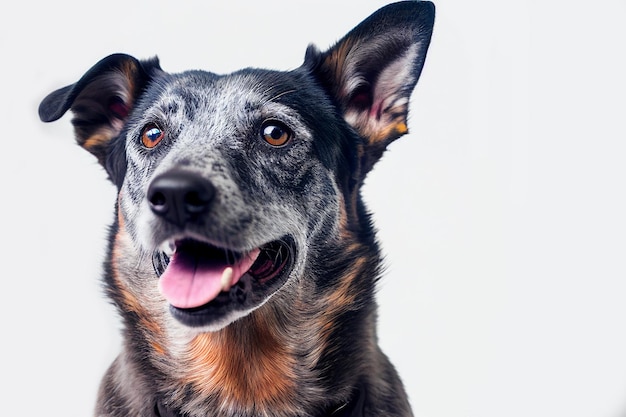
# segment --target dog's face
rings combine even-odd
[[[289,281],[301,278],[310,246],[323,245],[324,238],[338,234],[340,192],[336,174],[339,165],[345,166],[350,162],[339,155],[332,158],[320,157],[320,142],[341,143],[342,137],[351,133],[325,127],[342,125],[329,102],[301,71],[281,73],[251,70],[220,77],[203,71],[164,76],[148,88],[130,116],[123,133],[127,166],[119,197],[120,214],[137,253],[155,261],[161,295],[174,307],[170,311],[182,324],[206,330],[218,329],[258,307]],[[154,278],[139,293],[156,288]]]
[[[308,287],[324,288],[332,277],[320,272],[327,260],[350,256],[348,238],[370,233],[358,194],[363,179],[391,141],[407,132],[408,100],[420,74],[431,35],[433,12],[431,4],[407,2],[393,10],[383,8],[325,53],[309,47],[303,66],[289,73],[251,69],[223,76],[197,70],[174,75],[163,72],[156,60],[140,61],[126,55],[111,55],[94,66],[81,80],[46,97],[39,110],[43,121],[56,120],[71,108],[78,142],[98,158],[119,190],[117,227],[112,248],[113,279],[124,288],[128,304],[148,306],[173,327],[193,333],[218,330],[268,302],[287,303]]]

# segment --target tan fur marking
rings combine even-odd
[[[321,344],[326,346],[328,338],[335,329],[337,317],[342,313],[355,306],[358,301],[359,295],[358,290],[359,286],[357,282],[358,277],[365,272],[367,260],[357,255],[361,250],[361,246],[353,232],[349,227],[351,219],[356,222],[357,216],[356,209],[357,193],[353,193],[347,197],[351,201],[352,209],[350,213],[346,203],[346,196],[340,195],[339,228],[339,235],[342,241],[347,242],[345,249],[345,255],[354,254],[355,258],[351,267],[343,276],[337,278],[339,282],[321,301],[320,305],[324,305],[323,313],[317,318],[317,326],[321,331]],[[362,153],[362,148],[358,150]]]
[[[362,128],[360,133],[367,138],[370,144],[377,143],[382,143],[389,142],[404,134],[408,133],[408,129],[404,115],[399,115],[385,123],[381,122],[369,123]]]
[[[136,297],[128,290],[126,288],[120,278],[119,267],[119,261],[120,257],[118,248],[118,244],[115,244],[112,252],[113,278],[115,282],[117,291],[121,294],[122,298],[121,296],[124,311],[129,312],[133,312],[138,314],[142,309],[140,304]]]
[[[349,220],[348,216],[347,209],[343,195],[340,195],[339,210],[338,227],[340,239],[344,240],[348,240],[352,238],[352,233],[348,229],[349,224]]]
[[[296,397],[295,386],[296,375],[294,371],[296,364],[296,360],[290,351],[286,350],[287,343],[283,343],[275,332],[276,324],[272,318],[267,318],[260,308],[243,319],[246,324],[235,323],[216,333],[206,333],[196,336],[189,345],[186,360],[184,382],[192,384],[198,392],[206,396],[218,390],[223,404],[237,404],[250,410],[263,410],[270,411],[278,407],[285,407],[290,398]]]
[[[166,355],[166,351],[161,344],[155,341],[151,341],[151,346],[153,351],[159,355],[161,356],[165,356]]]
[[[337,86],[342,85],[346,85],[346,79],[348,75],[345,66],[347,56],[353,48],[355,43],[352,39],[347,38],[331,52],[324,62],[324,66],[330,73],[334,75],[334,80],[333,85]],[[350,92],[351,91],[335,91],[341,99],[345,99]]]
[[[325,306],[323,313],[317,320],[317,325],[321,330],[322,338],[321,336],[322,344],[327,347],[329,337],[335,329],[337,316],[351,309],[358,308],[358,299],[359,297],[357,279],[364,271],[366,263],[366,259],[360,257],[355,259],[353,267],[344,275],[339,278],[339,284],[328,294],[324,298],[321,305]],[[346,253],[353,253],[359,250],[361,244],[353,243],[346,248]]]
[[[405,122],[400,122],[395,125],[395,129],[397,134],[402,135],[408,133],[408,128]]]
[[[120,69],[126,78],[127,80],[128,95],[130,99],[131,98],[135,97],[135,80],[137,73],[137,67],[135,63],[127,59],[122,65]],[[133,103],[127,103],[129,106]]]
[[[135,313],[138,317],[140,322],[140,327],[146,330],[152,346],[157,353],[162,354],[166,354],[162,344],[157,340],[163,340],[163,331],[161,327],[142,306],[140,302],[137,298],[126,286],[120,277],[120,268],[122,256],[120,246],[122,246],[121,240],[122,236],[126,233],[123,216],[121,214],[121,209],[118,209],[118,231],[115,237],[114,244],[112,251],[112,277],[115,282],[116,289],[121,295],[121,301],[124,311]]]
[[[109,140],[113,137],[113,132],[109,129],[101,129],[101,130],[87,138],[80,144],[89,151],[91,151],[95,148],[103,146],[107,144]]]

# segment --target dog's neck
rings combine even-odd
[[[289,317],[280,316],[273,303],[268,303],[256,311],[218,332],[200,334],[190,341],[171,365],[176,386],[187,386],[192,397],[161,397],[160,412],[161,417],[179,415],[163,406],[173,400],[178,405],[204,398],[213,398],[213,407],[236,410],[238,414],[259,410],[272,411],[281,416],[300,415],[303,403],[319,410],[325,400],[332,405],[319,416],[348,417],[361,415],[364,387],[357,380],[350,378],[339,384],[345,388],[338,391],[336,386],[327,386],[322,394],[320,387],[311,383],[329,376],[321,376],[320,371],[328,366],[319,367],[320,356],[325,354],[321,346],[326,346],[328,341],[320,338],[324,333],[320,328],[329,328],[329,323],[323,320],[303,326],[293,322],[306,320],[295,312]],[[353,357],[349,366],[357,368],[361,358]],[[294,312],[303,310],[295,307]]]
[[[180,384],[192,387],[196,394],[202,397],[218,396],[223,404],[237,404],[248,409],[255,407],[270,408],[276,398],[294,398],[297,391],[297,378],[296,369],[298,365],[294,343],[283,339],[277,332],[277,326],[271,314],[262,314],[255,312],[219,332],[199,334],[189,343],[179,363],[179,369],[183,369]]]

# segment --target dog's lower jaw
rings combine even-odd
[[[159,289],[170,305],[169,312],[183,326],[196,329],[199,333],[217,331],[234,321],[249,314],[266,302],[289,281],[297,261],[298,250],[295,239],[288,234],[279,239],[263,243],[255,249],[241,252],[225,246],[187,237],[178,239],[172,244],[174,251],[167,253],[157,250],[152,253],[152,265],[157,276]]]

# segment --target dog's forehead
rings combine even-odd
[[[225,75],[219,75],[204,71],[189,71],[177,74],[170,74],[156,83],[156,95],[152,94],[152,104],[171,111],[176,105],[184,105],[187,113],[206,110],[217,111],[221,109],[233,111],[236,106],[246,110],[251,107],[271,103],[288,103],[294,99],[282,100],[285,96],[296,91],[296,81],[291,73],[253,69],[247,69]]]

